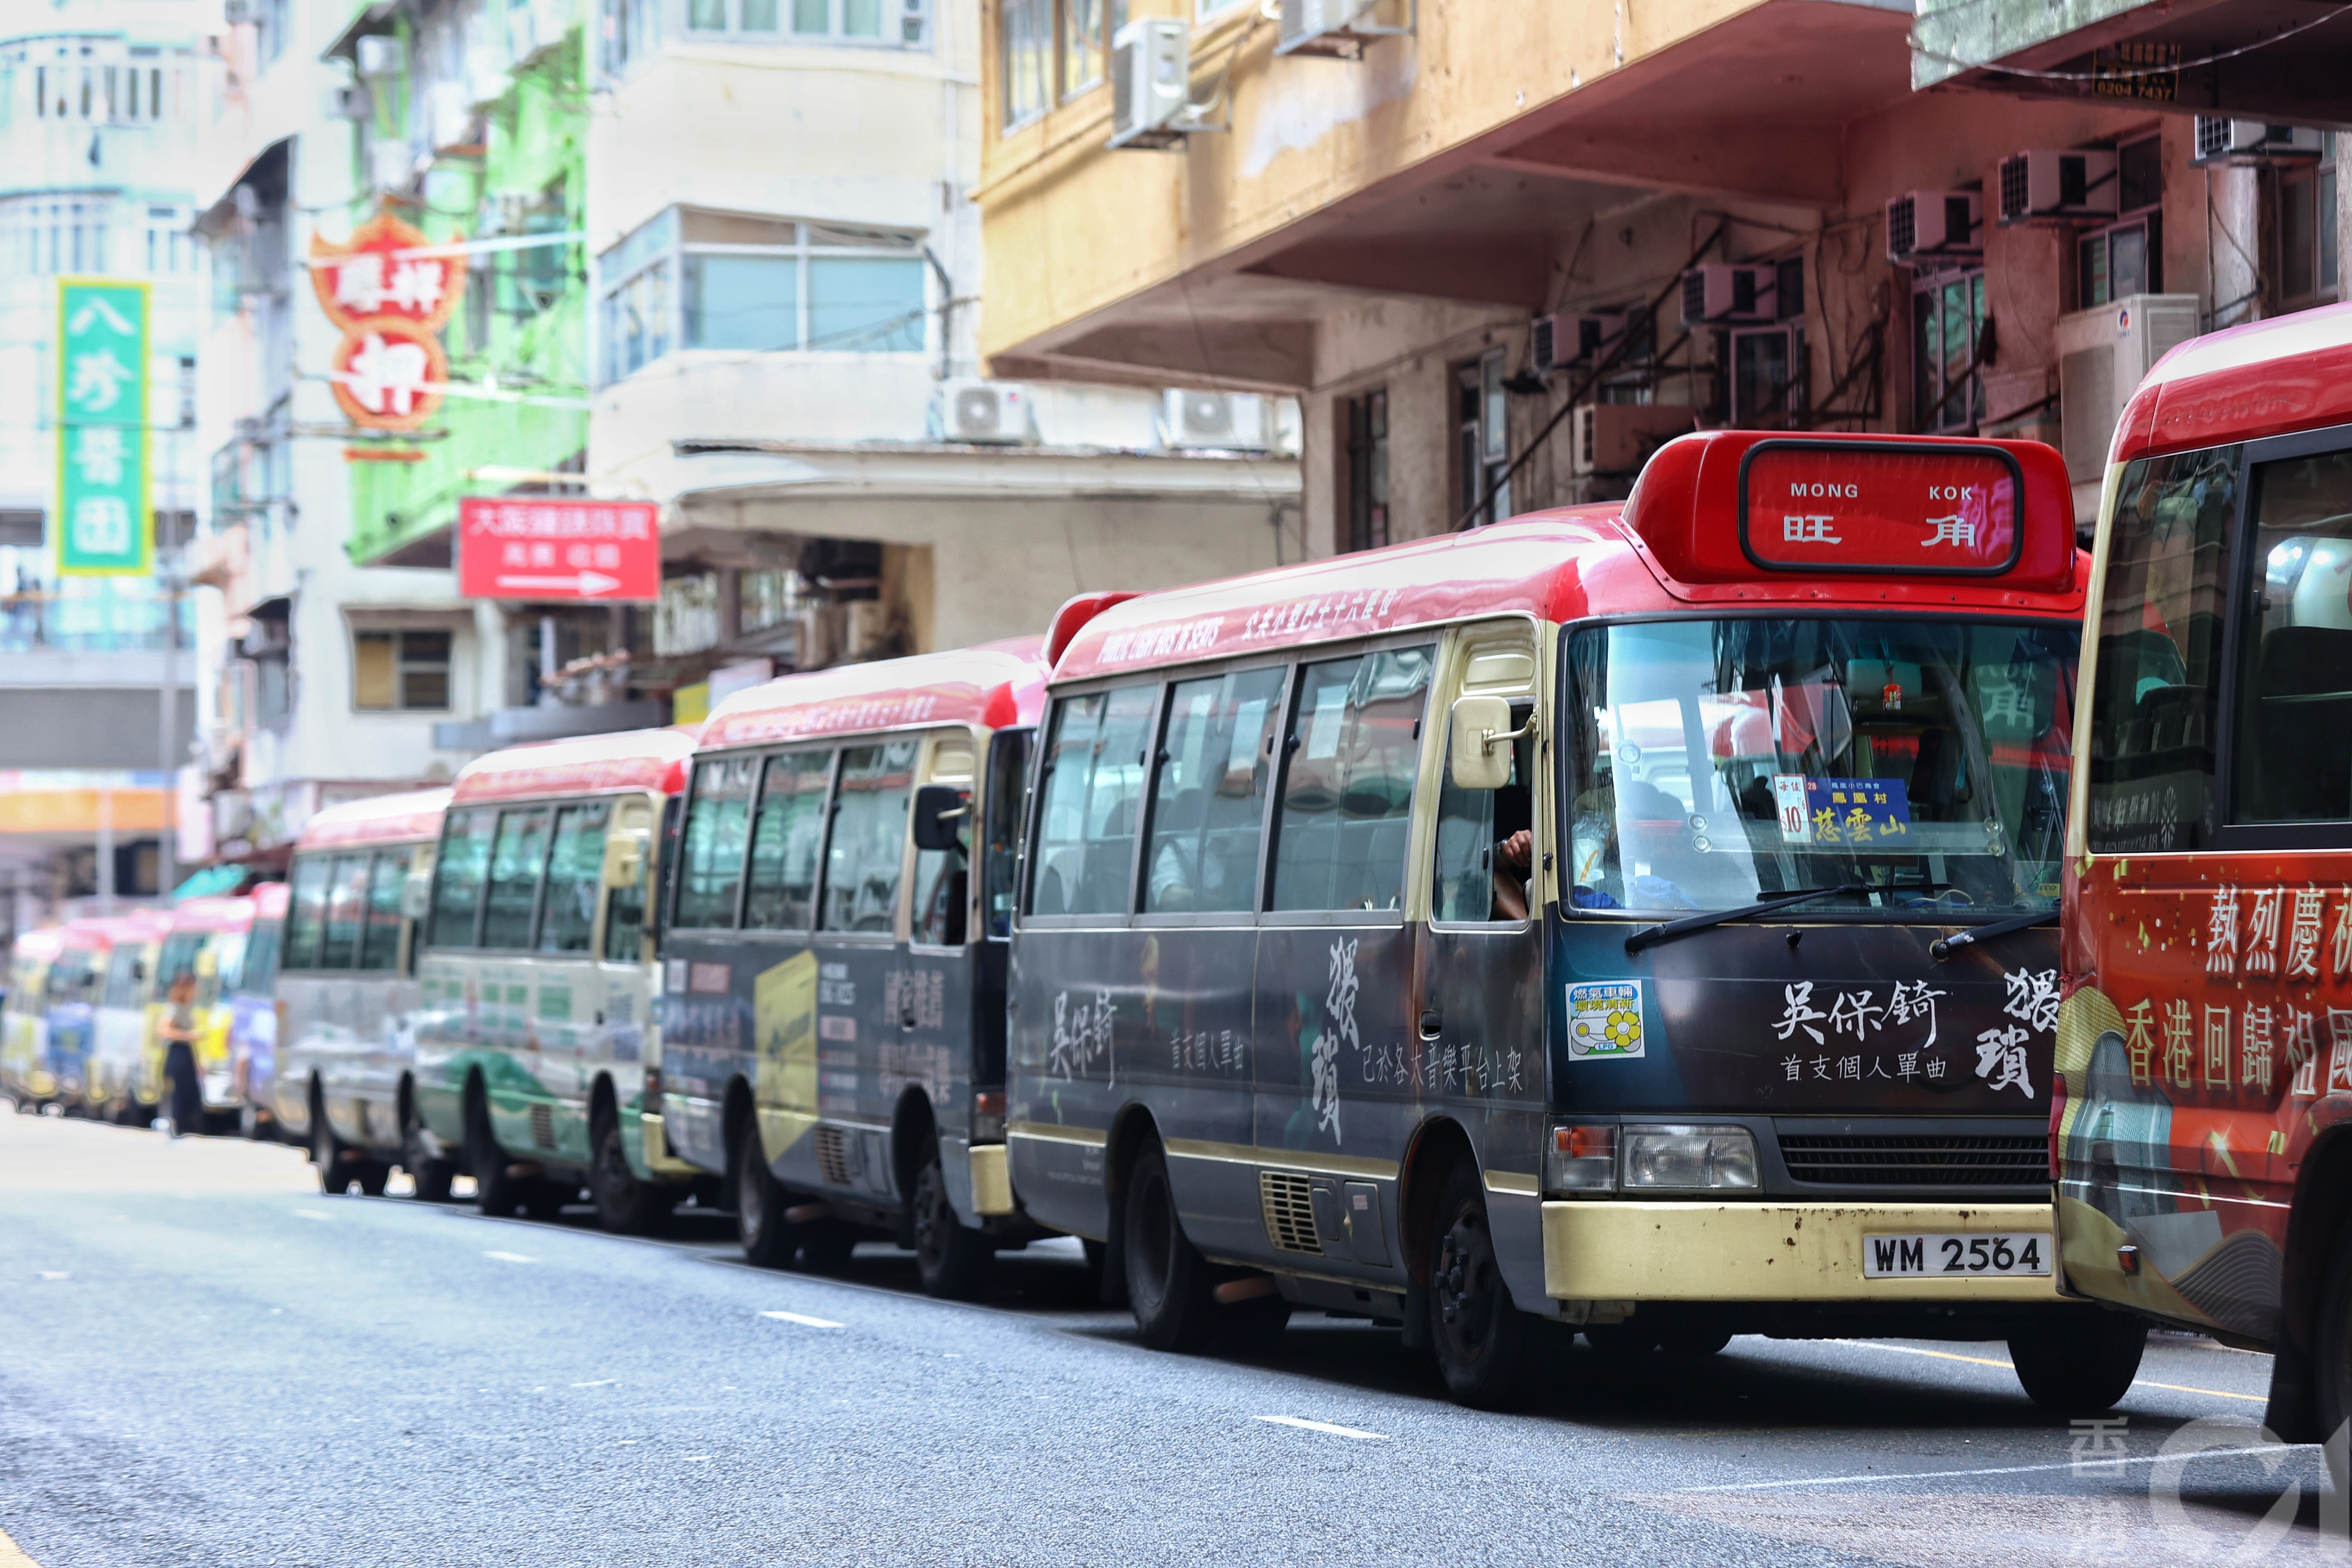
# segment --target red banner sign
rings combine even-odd
[[[2022,479],[2015,461],[2000,449],[1769,440],[1751,448],[1741,469],[1740,524],[1743,548],[1755,565],[1779,570],[1981,575],[2005,572],[2016,562],[2022,541],[2017,514]]]
[[[658,598],[662,575],[657,508],[654,503],[538,499],[468,498],[460,501],[457,555],[461,595],[473,598],[651,603]]]

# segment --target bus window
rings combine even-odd
[[[2112,617],[2099,627],[2095,654],[2101,698],[2092,725],[2086,836],[2093,853],[2192,849],[2209,846],[2223,625],[2228,593],[2224,545],[2236,519],[2240,448],[2231,447],[2134,461],[2125,468],[2112,521],[2103,592]]]
[[[231,987],[239,994],[266,996],[271,994],[278,970],[282,932],[278,922],[257,922],[246,942],[242,962],[237,967]]]
[[[492,949],[528,949],[531,943],[533,917],[548,847],[551,812],[546,805],[507,811],[501,816],[491,855],[480,946]]]
[[[195,931],[178,931],[167,936],[163,944],[157,963],[156,994],[161,995],[180,974],[194,973],[197,953],[205,947],[209,933]]]
[[[1171,692],[1150,809],[1150,833],[1146,852],[1145,913],[1250,911],[1255,905],[1255,882],[1271,745],[1286,672],[1276,667],[1176,683]]]
[[[1532,827],[1531,742],[1525,736],[1513,743],[1510,781],[1500,790],[1465,790],[1454,785],[1448,769],[1443,775],[1437,811],[1433,916],[1436,921],[1477,922],[1523,920],[1530,907],[1528,867],[1501,864],[1497,854],[1513,835]],[[1532,701],[1513,704],[1513,726],[1522,725],[1532,708]],[[1583,905],[1591,896],[1588,884],[1576,889],[1576,902]]]
[[[374,856],[370,874],[356,967],[365,971],[391,971],[397,967],[403,889],[411,857],[408,849],[380,851]]]
[[[2336,451],[2259,464],[2250,475],[2251,547],[2261,591],[2249,601],[2252,621],[2242,640],[2241,729],[2234,741],[2231,820],[2240,824],[2352,820],[2352,453]]]
[[[945,849],[919,848],[916,853],[912,941],[928,946],[961,946],[968,939],[971,851],[973,829],[971,809],[973,799],[974,755],[968,742],[943,740],[935,743],[926,782],[957,787],[966,814],[955,821],[955,847]]]
[[[742,757],[703,763],[696,769],[693,799],[685,822],[682,871],[675,922],[682,928],[729,928],[735,925],[745,845],[747,811],[758,766],[757,758]]]
[[[834,752],[824,751],[789,753],[769,759],[751,843],[743,924],[750,929],[805,931],[812,925],[820,851],[824,836],[825,794],[829,784]]]
[[[111,952],[101,1005],[111,1008],[131,1008],[141,1005],[140,989],[145,976],[144,951],[137,945],[117,946]]]
[[[608,963],[635,963],[642,962],[646,908],[646,885],[653,872],[650,865],[634,885],[612,889],[609,893],[603,955]]]
[[[1416,647],[1302,666],[1291,726],[1284,744],[1286,758],[1276,832],[1272,909],[1278,910],[1393,910],[1401,909],[1412,793],[1418,764],[1419,735],[1433,665],[1430,648]]]
[[[538,950],[543,952],[583,953],[591,952],[595,906],[602,886],[602,868],[608,805],[603,803],[563,806],[556,816],[553,843],[549,858]]]
[[[892,926],[906,841],[907,813],[918,742],[906,741],[885,745],[845,749],[843,754],[826,862],[823,927],[831,931],[887,931]]]
[[[1047,751],[1032,881],[1030,911],[1039,915],[1124,914],[1130,908],[1129,881],[1141,784],[1143,752],[1156,692],[1151,686],[1130,686],[1069,699],[1057,703]]]
[[[324,855],[299,858],[294,866],[282,967],[297,971],[320,968],[320,950],[324,930],[331,862]]]
[[[496,822],[496,811],[479,809],[448,814],[445,837],[436,860],[427,941],[433,946],[468,947],[476,944],[478,911]],[[296,967],[293,925],[289,924],[286,967]]]
[[[1020,823],[1032,731],[1024,730],[1000,731],[991,741],[986,787],[986,846],[983,869],[983,918],[989,937],[1009,937],[1018,857]]]
[[[335,858],[328,888],[324,942],[318,967],[331,971],[360,968],[359,946],[366,902],[371,857],[365,853],[341,855]]]

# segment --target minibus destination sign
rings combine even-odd
[[[2017,514],[2022,479],[2014,458],[2000,448],[1876,443],[1867,445],[1771,440],[1753,447],[1740,467],[1741,546],[1755,565],[1772,570],[1983,575],[2003,573],[2016,563],[2023,542]]]

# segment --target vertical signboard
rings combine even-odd
[[[149,575],[152,571],[152,524],[149,471],[148,285],[141,282],[64,278],[59,284],[57,342],[58,504],[51,521],[58,570],[66,576]]]

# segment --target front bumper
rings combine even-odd
[[[2050,1204],[1790,1203],[1634,1202],[1598,1200],[1543,1203],[1542,1226],[1546,1295],[1559,1300],[1598,1301],[1678,1301],[2061,1302],[2055,1276],[1864,1278],[1864,1237],[1890,1233],[2043,1232],[2051,1235],[2054,1265],[2056,1220]]]

